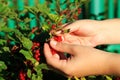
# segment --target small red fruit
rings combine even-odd
[[[51,27],[53,28],[51,29],[55,29],[56,27],[57,26],[53,24]]]
[[[26,74],[23,70],[20,70],[19,77],[20,80],[25,80]]]
[[[81,8],[78,8],[78,14],[82,13],[81,12]]]
[[[48,24],[51,24],[50,20],[49,22],[48,20]]]
[[[78,16],[75,14],[74,13],[73,18],[76,20],[78,20]]]
[[[58,52],[52,48],[51,47],[51,51],[52,55],[56,54]]]
[[[34,27],[36,28],[33,28],[31,32],[33,33],[38,30],[38,27]]]
[[[62,37],[60,36],[54,36],[54,40],[59,41],[57,42],[61,42],[62,41]]]

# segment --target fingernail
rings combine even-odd
[[[51,44],[54,44],[52,45],[56,46],[57,42],[53,40],[52,39]]]

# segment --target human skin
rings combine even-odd
[[[62,41],[65,43],[74,44],[78,44],[82,45],[95,47],[96,46],[104,44],[119,44],[120,42],[120,38],[118,34],[120,34],[120,30],[119,32],[120,28],[119,26],[120,24],[120,19],[111,19],[107,20],[100,21],[92,20],[79,20],[69,25],[62,29],[65,30],[70,29],[70,32],[68,33],[62,34],[58,34],[62,36],[64,40]]]
[[[103,51],[93,48],[95,46],[103,44],[116,44],[120,43],[120,40],[119,35],[115,35],[118,34],[120,34],[119,27],[120,29],[120,20],[118,19],[115,19],[111,20],[98,21],[92,20],[84,20],[78,21],[67,26],[63,29],[70,29],[70,32],[65,34],[60,34],[63,38],[64,40],[61,42],[57,42],[53,39],[51,39],[50,44],[49,46],[47,43],[45,43],[44,48],[44,52],[46,59],[47,63],[54,68],[59,71],[64,73],[66,76],[70,77],[75,76],[79,77],[91,75],[101,75],[105,74],[114,75],[120,75],[120,64],[119,66],[120,60],[120,55],[118,54],[111,54],[108,52]],[[60,54],[62,55],[57,54],[53,55],[52,54],[50,50],[50,46],[51,47],[57,51],[62,53]],[[69,58],[65,58],[63,52],[66,52],[71,55]]]

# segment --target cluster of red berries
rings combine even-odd
[[[73,19],[78,20],[78,18],[79,20],[78,15],[81,14],[82,10],[81,8],[78,8],[76,14],[75,12],[72,16],[73,16]],[[60,14],[61,15],[71,16],[71,13],[70,15],[71,11],[72,10],[65,9],[67,10],[63,10]]]
[[[79,8],[77,9],[77,13],[73,15],[73,18],[76,20],[80,19],[78,17],[78,16],[82,11],[81,10],[83,9]]]
[[[20,70],[19,75],[19,80],[26,80],[26,76],[27,74],[22,70]]]
[[[32,50],[34,58],[38,61],[40,61],[40,43],[38,42],[33,42]]]

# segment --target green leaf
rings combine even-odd
[[[32,74],[32,80],[36,80],[36,75],[34,74]]]
[[[0,25],[1,27],[6,25],[6,23],[4,21],[0,20]]]
[[[35,67],[36,72],[38,70],[44,69],[49,70],[49,69],[45,63],[42,63],[36,66]]]
[[[39,75],[36,80],[43,80]]]
[[[79,80],[86,80],[86,78],[85,77],[81,77],[81,79]]]
[[[5,33],[14,32],[18,32],[18,30],[9,28],[5,26],[1,26],[0,29],[0,31],[7,32]]]
[[[50,11],[51,10],[47,7],[46,3],[42,4],[38,4],[37,7],[37,12],[39,12],[39,11],[44,14],[48,14]]]
[[[25,10],[30,12],[34,14],[35,14],[34,9],[33,11],[33,7],[25,6]]]
[[[32,46],[33,45],[31,40],[30,39],[25,37],[21,37],[20,40],[22,44],[25,49],[30,50]]]
[[[16,35],[16,36],[18,39],[24,36],[19,30],[15,29],[13,29],[13,31]]]
[[[65,17],[64,16],[60,16],[55,14],[48,13],[50,14],[47,14],[51,20],[52,20],[56,23],[59,23],[61,21],[63,21],[61,20]]]
[[[47,65],[48,64],[42,63],[38,66],[38,68],[43,69],[49,70],[49,69]]]
[[[43,24],[42,27],[43,31],[49,31],[50,30],[50,26],[46,25],[48,24]]]
[[[46,64],[42,63],[34,67],[34,69],[37,73],[37,74],[39,77],[38,78],[40,77],[41,79],[43,77],[42,70],[43,69],[49,70]],[[38,79],[38,80],[39,80],[40,79]]]
[[[41,65],[36,66],[38,67],[34,67],[34,69],[40,77],[41,75],[42,77],[42,71],[40,70],[42,70],[39,66]]]
[[[0,80],[6,80],[4,78],[0,76]]]
[[[0,15],[4,15],[5,16],[6,14],[7,16],[10,11],[9,7],[7,7],[9,6],[1,2],[0,3]]]
[[[32,74],[32,80],[44,80],[38,75]]]
[[[30,22],[32,20],[29,18],[25,18],[24,21],[26,23]]]
[[[19,21],[18,14],[13,11],[15,10],[11,10],[10,14],[9,12],[10,15],[8,15],[10,19],[17,19],[15,20]]]
[[[107,80],[111,80],[113,79],[109,76],[105,75],[106,79]]]
[[[32,45],[32,41],[28,38],[24,37],[24,36],[20,31],[16,29],[12,29],[7,27],[0,27],[0,31],[6,32],[10,33],[8,32],[14,32],[16,37],[20,40],[24,48],[28,49],[29,51],[31,49]]]
[[[88,76],[88,78],[96,78],[96,76]]]
[[[69,80],[73,80],[70,78],[66,79]]]
[[[6,44],[6,40],[2,39],[0,39],[0,46],[4,46]]]
[[[0,72],[3,70],[7,69],[7,67],[3,61],[0,61]]]
[[[30,60],[34,65],[36,62],[37,61],[33,58],[32,53],[31,51],[28,51],[21,49],[20,52],[21,53],[24,55],[27,60]]]
[[[33,72],[32,77],[32,79],[30,80],[43,80],[39,75],[35,75]]]
[[[28,68],[27,75],[30,79],[31,77],[32,73],[31,75],[31,70],[29,69]]]
[[[3,50],[6,52],[10,52],[9,47],[3,47]]]
[[[2,49],[1,51],[0,49],[0,54],[3,53]]]
[[[75,80],[79,80],[80,79],[78,77],[74,76]],[[87,79],[82,79],[82,77],[80,80],[85,80]]]
[[[15,38],[11,36],[12,34],[11,32],[11,35],[7,35],[8,39],[13,41],[16,42]]]

